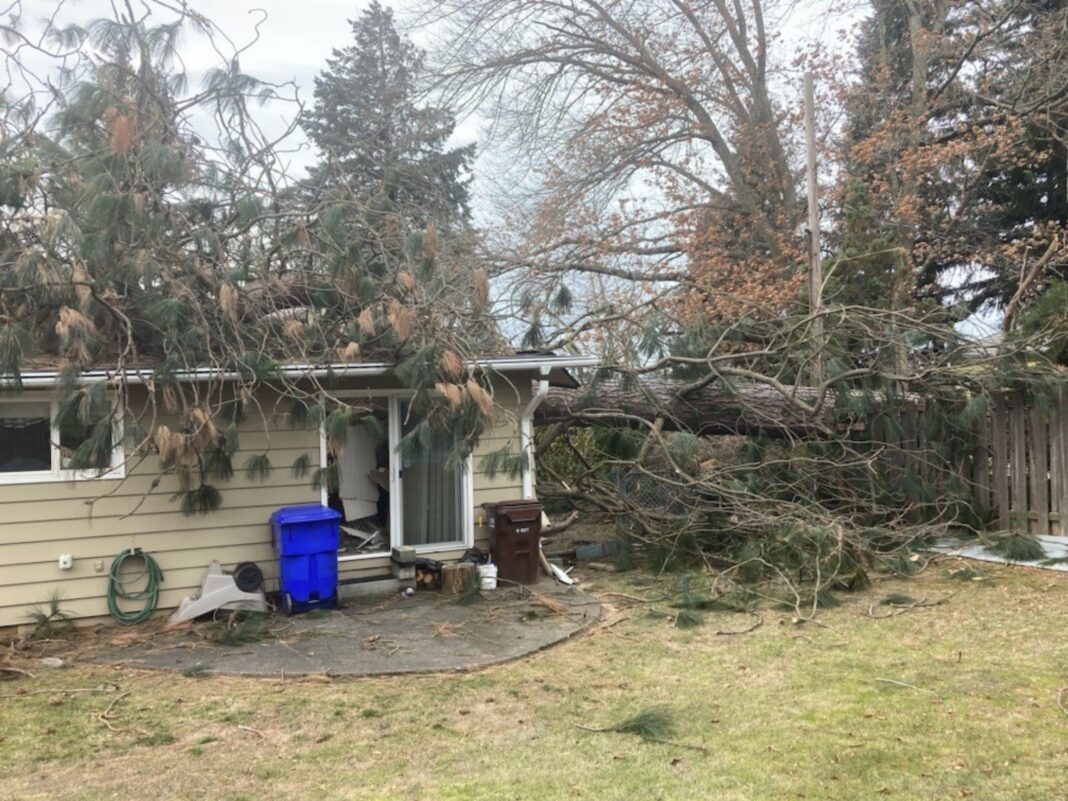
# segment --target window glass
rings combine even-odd
[[[65,421],[60,425],[59,438],[61,469],[92,470],[99,470],[110,466],[113,447],[110,422],[104,423],[101,417],[102,424],[98,428],[96,423],[84,424],[77,421]]]
[[[452,458],[456,446],[452,436],[447,432],[431,429],[427,443],[417,452],[403,458],[401,477],[403,540],[404,545],[422,545],[462,541],[462,474]],[[410,413],[409,403],[401,402],[402,436],[410,434],[423,420]]]
[[[12,403],[0,402],[0,473],[51,471],[51,440],[50,407],[48,403]]]

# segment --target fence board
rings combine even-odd
[[[1057,396],[1050,411],[1050,533],[1063,536],[1066,532],[1064,520],[1065,510],[1062,506],[1062,486],[1068,478],[1065,474],[1065,465],[1062,456],[1062,438],[1059,434],[1059,428],[1065,409],[1062,397]]]
[[[1041,536],[1050,535],[1048,467],[1048,440],[1045,416],[1039,408],[1032,406],[1029,418],[1029,482],[1031,490],[1031,507],[1036,513],[1037,534]]]
[[[1009,529],[1010,500],[1009,481],[1009,457],[1007,433],[1008,415],[1005,395],[998,393],[993,396],[992,437],[995,497],[997,505],[999,530]]]
[[[1022,391],[993,392],[990,410],[979,423],[974,447],[969,453],[940,454],[931,449],[929,426],[936,422],[930,402],[888,411],[869,420],[865,433],[855,435],[857,450],[874,453],[874,469],[884,480],[901,482],[908,476],[918,479],[923,487],[936,493],[947,487],[965,486],[976,508],[984,513],[996,513],[996,528],[1044,536],[1050,534],[1068,536],[1068,383],[1054,391],[1050,404],[1036,404]],[[876,496],[874,475],[868,472],[870,494]]]
[[[978,443],[964,472],[970,481],[974,503],[981,509],[996,509],[998,529],[1013,529],[1039,535],[1068,535],[1068,384],[1057,388],[1045,412],[1022,393],[995,393],[990,413],[979,425]]]
[[[1011,450],[1010,463],[1011,490],[1010,525],[1025,532],[1029,530],[1029,512],[1027,461],[1026,411],[1022,396],[1015,393],[1011,396],[1010,407],[1010,429],[1009,433]]]
[[[1068,386],[1061,386],[1059,394],[1059,398],[1056,404],[1056,434],[1051,422],[1051,447],[1058,455],[1057,464],[1051,484],[1055,499],[1054,503],[1058,516],[1059,533],[1064,536],[1068,536]]]
[[[991,454],[990,437],[990,420],[988,416],[984,416],[979,422],[978,443],[973,454],[971,475],[972,491],[979,509],[985,512],[992,508],[991,493],[991,479],[990,458]]]

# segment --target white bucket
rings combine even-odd
[[[480,589],[485,590],[495,590],[497,587],[497,577],[498,567],[494,564],[477,565],[477,571],[480,582]]]

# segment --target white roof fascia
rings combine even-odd
[[[534,371],[544,373],[553,368],[595,367],[601,362],[597,357],[585,355],[548,355],[540,356],[485,357],[468,360],[468,368],[488,369],[499,372]],[[300,364],[283,366],[278,371],[283,378],[361,377],[387,375],[396,367],[389,363],[336,363],[327,365]],[[145,384],[153,379],[154,370],[132,368],[121,371],[111,370],[89,370],[78,375],[78,384],[89,384],[104,381],[111,383]],[[188,383],[204,380],[238,380],[244,375],[239,371],[205,367],[174,372],[175,380]],[[53,387],[58,383],[60,372],[54,369],[20,372],[21,388]]]

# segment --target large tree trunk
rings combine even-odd
[[[607,423],[624,424],[631,418],[652,422],[661,419],[665,430],[683,430],[702,435],[742,434],[749,435],[760,433],[776,437],[825,435],[833,429],[829,413],[833,408],[833,401],[829,396],[816,414],[807,411],[816,403],[816,390],[804,387],[792,389],[790,397],[772,387],[756,384],[745,384],[732,392],[720,386],[705,386],[686,392],[684,384],[660,379],[641,379],[626,384],[617,380],[601,381],[591,386],[577,389],[552,388],[536,414],[537,421],[543,423],[603,421]]]

